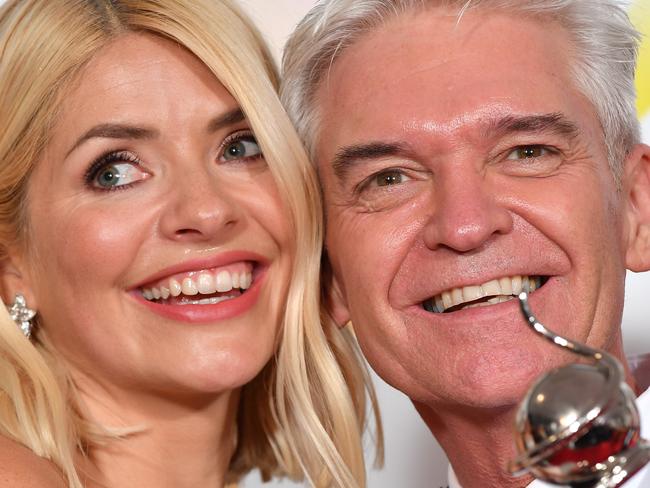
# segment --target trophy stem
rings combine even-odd
[[[518,456],[509,463],[509,472],[519,475],[529,472],[539,479],[575,488],[617,488],[650,461],[650,445],[640,437],[640,422],[634,394],[624,381],[624,368],[611,354],[565,338],[548,329],[535,318],[528,304],[528,293],[519,294],[520,309],[531,330],[557,346],[592,360],[595,364],[569,364],[549,371],[532,386],[520,405],[516,419]]]
[[[518,297],[521,311],[530,327],[537,333],[541,335],[549,341],[558,346],[572,351],[583,356],[589,357],[598,361],[603,358],[603,352],[589,347],[583,344],[573,342],[559,335],[547,328],[536,319],[530,308],[528,301],[528,292],[521,292]]]
[[[621,381],[624,377],[624,373],[621,364],[611,355],[603,351],[592,348],[584,344],[574,342],[559,335],[546,327],[536,319],[530,308],[528,301],[528,292],[522,292],[518,297],[521,311],[530,327],[538,334],[557,346],[569,350],[582,356],[590,358],[594,360],[608,371],[610,378],[617,383]]]

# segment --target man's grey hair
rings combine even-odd
[[[640,35],[629,20],[624,1],[618,0],[321,0],[300,23],[288,41],[283,58],[283,80],[281,92],[282,99],[313,160],[318,136],[319,114],[316,93],[332,65],[344,52],[364,35],[402,13],[437,7],[457,8],[459,19],[470,9],[498,10],[511,12],[518,15],[532,15],[546,22],[555,21],[567,30],[574,44],[566,48],[574,51],[573,73],[577,89],[589,99],[595,108],[603,130],[611,168],[617,180],[621,173],[623,160],[633,146],[640,141],[640,128],[635,107],[636,95],[634,80]]]

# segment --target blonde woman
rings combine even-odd
[[[0,286],[8,311],[0,308],[0,483],[14,487],[216,487],[235,482],[249,470],[259,468],[263,477],[282,476],[307,480],[313,486],[357,487],[366,484],[361,441],[368,385],[350,330],[338,329],[318,307],[321,230],[318,186],[300,144],[276,97],[277,82],[271,59],[248,21],[226,0],[9,0],[0,10]]]

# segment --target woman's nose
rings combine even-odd
[[[238,225],[241,220],[241,209],[234,198],[233,192],[228,188],[227,183],[218,180],[217,176],[207,171],[194,170],[187,173],[183,176],[175,179],[167,196],[168,201],[161,216],[160,225],[162,233],[168,238],[177,241],[196,242],[213,241],[227,238]]]

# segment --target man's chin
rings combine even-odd
[[[411,397],[411,399],[416,406],[421,405],[438,412],[455,413],[461,415],[467,414],[474,416],[479,410],[494,411],[503,411],[512,410],[516,408],[528,390],[528,385],[511,385],[507,390],[501,389],[494,391],[487,389],[483,391],[474,390],[470,391],[461,388],[448,395],[415,398]]]
[[[422,404],[435,409],[441,409],[460,413],[466,410],[484,409],[489,410],[499,409],[499,410],[515,408],[520,402],[530,388],[550,367],[542,362],[536,361],[528,361],[514,366],[509,360],[501,364],[492,363],[484,366],[477,365],[470,370],[460,374],[456,374],[448,381],[443,381],[427,385],[421,384],[411,392],[402,390],[416,403]]]

